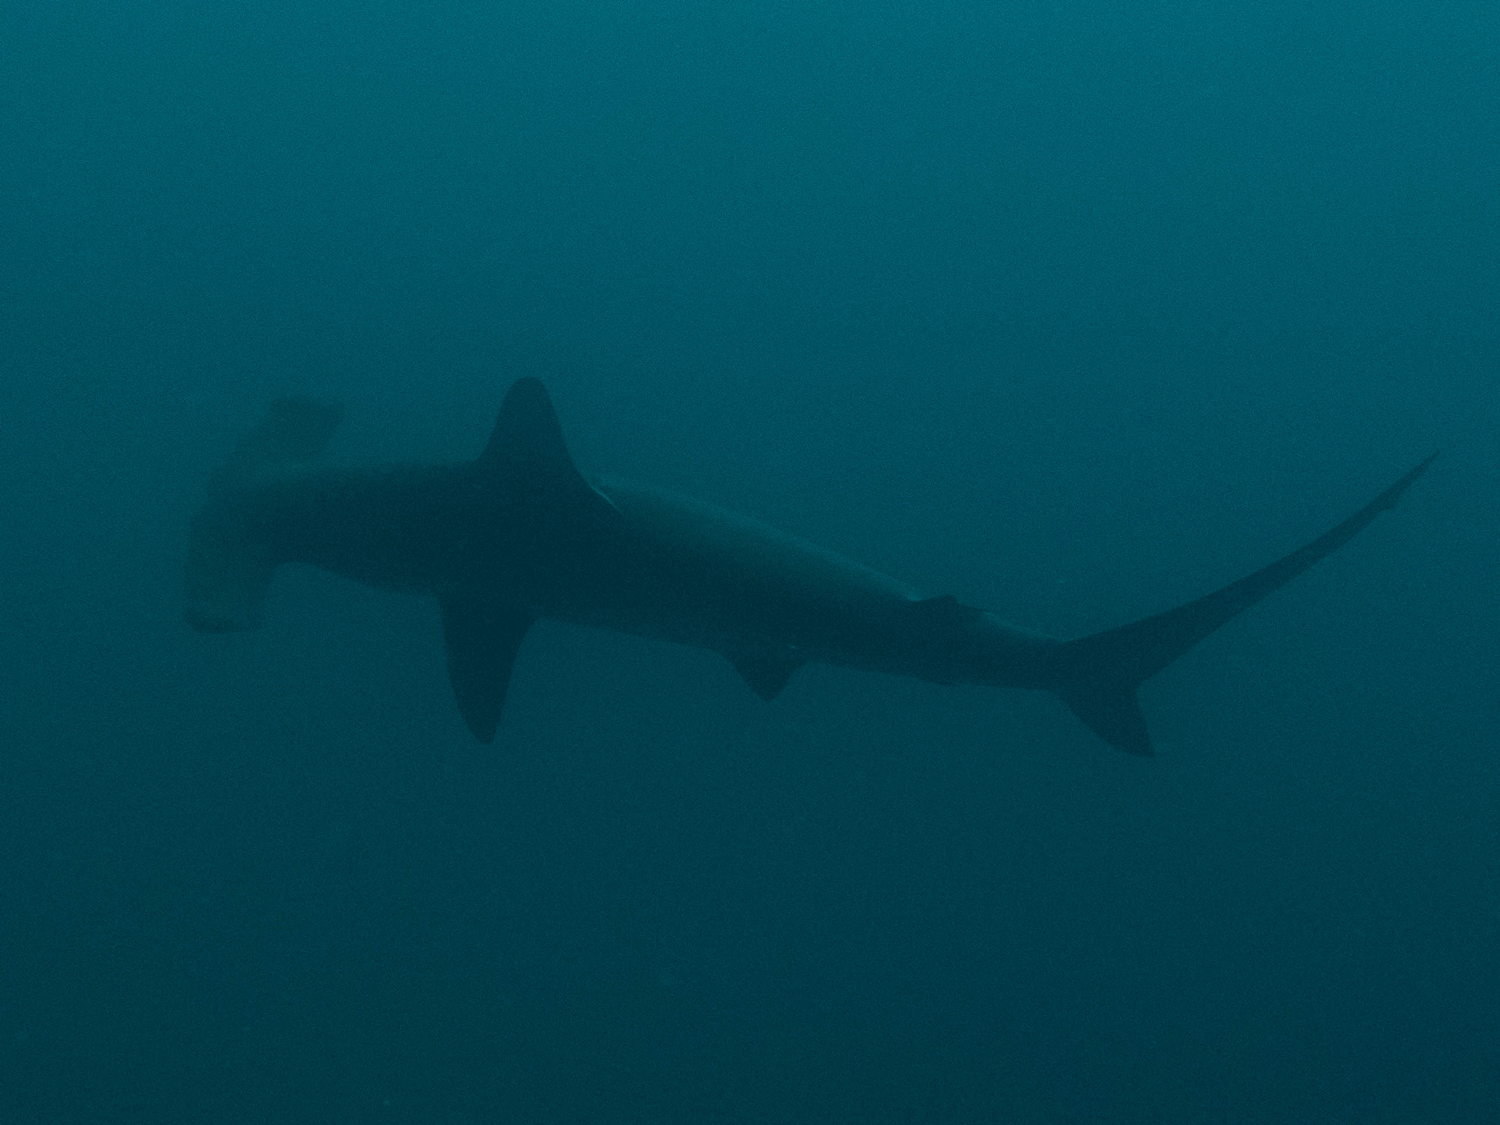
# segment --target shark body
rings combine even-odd
[[[303,562],[369,585],[435,597],[441,610],[449,673],[460,713],[475,737],[489,743],[497,730],[516,653],[532,623],[547,618],[707,648],[724,654],[758,696],[770,701],[803,663],[825,663],[942,682],[1054,691],[1100,738],[1135,755],[1154,752],[1135,694],[1140,684],[1221,625],[1348,541],[1395,501],[1432,461],[1430,457],[1328,533],[1254,574],[1185,605],[1103,633],[1068,641],[1027,631],[949,596],[929,597],[869,568],[744,516],[660,489],[619,481],[588,481],[574,466],[545,388],[532,378],[511,387],[484,452],[470,464],[319,471],[305,466],[324,449],[340,418],[336,407],[309,399],[281,399],[218,475],[193,523],[186,577],[186,620],[199,631],[220,632],[255,627],[272,574],[282,563]]]

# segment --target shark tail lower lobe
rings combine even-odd
[[[1437,454],[1428,457],[1357,512],[1310,543],[1246,577],[1186,604],[1120,627],[1062,643],[1052,664],[1052,682],[1058,695],[1087,726],[1108,743],[1135,755],[1149,756],[1154,753],[1146,722],[1136,697],[1139,686],[1234,617],[1267,596],[1349,541],[1384,511],[1393,507],[1401,495],[1430,465]]]

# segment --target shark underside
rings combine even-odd
[[[1340,524],[1295,552],[1228,586],[1171,610],[1098,634],[1067,641],[1022,630],[950,596],[928,597],[884,575],[749,518],[662,490],[625,482],[585,480],[572,462],[547,392],[534,378],[512,385],[484,452],[469,464],[342,470],[310,469],[341,420],[337,406],[309,398],[279,399],[212,481],[207,502],[193,519],[186,575],[186,619],[199,631],[224,632],[256,626],[272,574],[281,563],[303,562],[373,586],[436,597],[441,612],[450,677],[461,715],[475,736],[488,743],[497,730],[516,653],[533,621],[547,618],[693,645],[723,653],[760,698],[772,700],[802,664],[824,663],[944,682],[1054,691],[1100,738],[1131,753],[1150,756],[1153,747],[1136,696],[1138,686],[1232,618],[1347,542],[1399,498],[1433,460],[1429,457]]]

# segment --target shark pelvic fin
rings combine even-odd
[[[763,701],[769,702],[784,689],[791,676],[804,662],[795,652],[788,650],[764,650],[766,651],[739,652],[729,655],[729,659],[744,680]]]
[[[1240,613],[1261,600],[1352,539],[1381,513],[1393,507],[1402,494],[1431,464],[1436,454],[1425,459],[1357,512],[1310,543],[1246,577],[1178,607],[1114,629],[1060,644],[1053,666],[1054,689],[1084,723],[1107,742],[1135,755],[1150,756],[1154,751],[1135,693],[1140,685]]]

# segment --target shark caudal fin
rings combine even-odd
[[[190,544],[185,576],[185,619],[195,629],[206,632],[224,632],[248,629],[258,624],[262,605],[275,563],[259,556],[245,527],[249,514],[245,496],[250,487],[322,455],[343,417],[340,403],[299,396],[276,399],[257,426],[244,437],[228,460],[212,477],[206,503],[192,519]]]
[[[1114,629],[1062,643],[1053,664],[1055,691],[1081,720],[1106,742],[1135,755],[1150,756],[1153,752],[1147,726],[1135,694],[1140,685],[1241,612],[1255,604],[1349,541],[1384,511],[1393,507],[1401,495],[1431,464],[1437,454],[1427,458],[1356,513],[1315,540],[1249,576],[1181,606]]]

